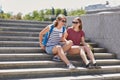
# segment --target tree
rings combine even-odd
[[[55,11],[53,7],[52,8],[52,15],[55,15]]]
[[[70,16],[79,16],[86,13],[85,12],[85,11],[82,7],[81,9],[73,10],[69,11],[68,14]]]
[[[45,9],[44,12],[45,15],[51,15],[52,13],[51,9]]]
[[[57,16],[62,13],[62,10],[60,9],[56,9],[55,12],[56,17]]]
[[[25,20],[32,20],[32,16],[31,18],[30,14],[31,13],[27,14],[22,18]]]
[[[18,20],[21,20],[22,18],[22,13],[20,11],[16,16],[17,21]]]
[[[39,21],[44,21],[44,10],[41,10],[39,13]]]
[[[65,8],[64,10],[63,8],[64,12],[63,14],[66,16],[67,16],[67,12]]]
[[[52,9],[44,9],[39,11],[35,10],[34,11],[30,13],[25,15],[23,18],[23,19],[28,20],[34,20],[45,21],[49,21],[47,20],[51,21],[52,20],[53,21],[57,15],[58,16],[60,14],[64,14],[65,16],[69,15],[67,16],[79,16],[83,14],[85,14],[85,10],[83,8],[75,10],[67,11],[66,9],[62,9],[58,8],[59,9],[54,9],[52,6]],[[56,15],[54,16],[54,18],[52,14]],[[53,9],[55,10],[52,10]]]

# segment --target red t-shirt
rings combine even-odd
[[[85,36],[84,32],[82,30],[78,31],[74,31],[73,28],[69,28],[67,29],[68,37],[67,35],[67,40],[72,40],[74,45],[80,45],[81,39],[81,37]]]

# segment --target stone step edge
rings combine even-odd
[[[42,49],[39,47],[0,47],[0,49]],[[100,48],[93,48],[96,49],[106,49],[104,48],[98,47]]]
[[[30,64],[34,63],[37,64],[35,63],[44,64],[50,64],[50,63],[54,64],[58,63],[56,64],[61,63],[63,63],[61,60],[61,62],[57,62],[50,60],[52,61],[45,60],[43,61],[7,61],[1,62],[0,60],[0,67],[1,65],[10,64]],[[115,62],[119,62],[120,64],[120,60],[118,59],[106,59],[102,60],[104,59],[100,59],[95,61],[98,63],[102,63]],[[70,61],[75,64],[77,64],[81,63],[81,59],[80,61],[72,61],[74,60]],[[64,63],[64,64],[65,64],[66,63]]]
[[[8,29],[17,30],[42,30],[44,28],[39,27],[41,28],[35,28],[27,27],[29,28],[23,27],[2,27],[0,26],[1,31],[2,29],[5,30],[5,29],[10,30]]]
[[[30,23],[20,22],[15,23],[17,22],[0,22],[1,25],[48,25],[48,23],[34,23],[28,22]],[[49,22],[49,24],[50,24],[50,23]]]
[[[118,80],[119,79],[120,80],[120,73],[108,74],[110,73],[106,74],[94,75],[86,75],[74,76],[60,77],[46,78],[40,78],[26,79],[18,79],[21,80],[112,80],[117,79]],[[13,78],[13,80],[14,80],[14,79]]]
[[[8,19],[4,20],[6,19],[0,19],[0,22],[4,23],[8,22],[6,23],[23,23],[30,24],[28,23],[39,24],[49,24],[53,22],[50,21],[42,21],[30,20],[9,20],[11,19],[7,20]]]
[[[5,75],[9,75],[11,72],[12,76],[14,74],[30,74],[31,72],[34,73],[38,72],[42,74],[45,73],[49,74],[50,72],[50,75],[53,71],[53,73],[56,72],[70,72],[70,73],[74,72],[78,72],[79,71],[83,72],[86,71],[84,72],[89,71],[98,71],[99,70],[100,72],[103,71],[104,73],[105,69],[107,71],[112,70],[113,71],[114,69],[114,72],[120,72],[120,65],[116,65],[112,66],[101,66],[101,69],[93,69],[89,69],[81,67],[77,67],[76,69],[72,70],[65,68],[38,68],[30,69],[32,68],[26,69],[9,69],[5,70],[7,69],[0,70],[0,74],[2,74],[0,76]]]
[[[13,32],[9,31],[0,31],[0,33],[6,33],[11,34],[9,33],[13,34],[17,34],[15,33],[20,34],[38,34],[39,36],[39,32],[24,32],[12,31]]]
[[[22,37],[16,36],[0,36],[0,38],[12,38],[10,39],[15,38],[21,39],[19,38],[31,39],[39,39],[39,35],[38,37],[33,37],[27,36],[29,37],[23,36]],[[84,40],[88,41],[90,40],[86,39]]]
[[[29,52],[34,53],[32,52],[36,53],[40,53],[43,52],[41,53],[46,52],[39,47],[0,47],[0,53],[31,53]],[[94,50],[94,52],[98,52],[101,53],[99,52],[104,53],[106,52],[106,49],[104,48],[93,48]]]
[[[3,53],[5,54],[0,54],[0,56],[4,57],[5,56],[10,56],[8,57],[13,56],[51,56],[53,55],[49,55],[45,53],[24,53],[26,54],[20,53],[15,53],[17,54],[13,53],[11,54]],[[108,55],[112,56],[113,55],[114,56],[116,54],[112,53],[94,53],[94,55],[99,55],[100,56],[104,55],[104,56]],[[75,54],[77,55],[71,55],[74,56],[79,56],[79,54]],[[68,56],[70,56],[69,53]]]
[[[28,53],[22,54],[24,53],[17,53],[15,54],[11,53],[13,54],[9,54],[3,53],[5,54],[0,54],[0,58],[15,58],[13,57],[20,58],[33,57],[38,57],[42,58],[40,57],[45,58],[49,58],[54,57],[52,55],[48,55],[45,53]],[[116,58],[115,54],[109,53],[94,53],[94,56],[97,57],[105,57],[103,58],[108,57],[115,59]],[[69,55],[68,53],[67,57],[72,57],[70,56],[76,57],[80,57],[79,54],[73,55]]]
[[[22,43],[20,44],[24,43],[28,44],[33,43],[40,43],[36,41],[27,42],[29,41],[0,41],[0,45],[2,43],[15,44],[16,42],[16,44],[20,43],[18,44]],[[91,42],[87,42],[88,44],[93,45],[98,45],[95,43]]]

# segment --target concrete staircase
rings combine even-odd
[[[39,44],[39,40],[38,35],[39,37],[39,32],[47,25],[51,23],[52,22],[46,22],[30,21],[26,21],[8,20],[0,20],[0,80],[120,80],[120,60],[116,59],[115,54],[113,53],[107,53],[107,50],[103,48],[97,47],[99,46],[95,43],[90,42],[90,40],[86,39],[86,41],[94,47],[94,54],[97,61],[98,65],[102,66],[102,69],[88,69],[84,68],[84,64],[78,54],[73,56],[69,55],[67,56],[76,67],[77,65],[77,69],[73,70],[68,70],[66,67],[65,63],[61,62],[56,62],[52,61],[52,56],[50,55],[45,54],[45,52],[40,49]]]

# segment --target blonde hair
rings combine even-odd
[[[58,20],[59,21],[63,19],[66,19],[65,15],[61,14],[60,14],[55,18],[57,19],[53,21],[53,23],[55,26],[55,28],[58,24]]]

